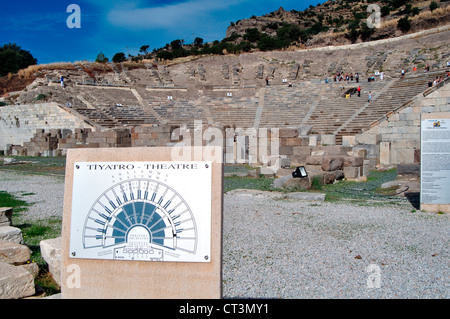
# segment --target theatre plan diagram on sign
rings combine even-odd
[[[181,162],[74,162],[74,170],[70,242],[70,258],[176,262],[209,262],[211,253],[211,162],[204,161]]]

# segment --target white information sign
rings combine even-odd
[[[450,204],[450,119],[422,119],[421,124],[421,201],[422,204]]]
[[[205,161],[181,162],[75,162],[74,169],[70,242],[70,258],[74,258],[176,262],[210,262],[211,248],[211,162]]]

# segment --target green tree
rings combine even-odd
[[[403,32],[405,33],[410,30],[411,26],[411,20],[406,16],[398,20],[397,27],[399,29]]]
[[[246,40],[252,43],[254,43],[260,40],[261,36],[261,34],[257,28],[253,28],[251,29],[247,29],[246,32],[243,37]]]
[[[429,6],[431,12],[438,8],[438,4],[434,1],[432,1]]]
[[[9,43],[4,45],[0,49],[0,77],[6,75],[11,72],[12,73],[17,73],[21,69],[28,67],[28,66],[37,64],[37,59],[34,58],[29,51],[21,49],[21,47],[14,43],[14,44]]]
[[[287,46],[296,41],[303,36],[303,31],[298,25],[288,24],[284,24],[282,27],[277,30],[277,35],[278,39],[282,41],[284,45],[282,46]]]
[[[141,52],[145,54],[147,54],[147,50],[149,49],[149,45],[143,45],[142,47],[141,45],[140,52]]]
[[[198,48],[202,47],[203,45],[204,40],[201,38],[200,37],[196,37],[194,41],[194,46]]]
[[[406,4],[410,0],[392,0],[391,3],[393,7],[397,9],[401,7]]]
[[[177,40],[172,41],[170,45],[171,45],[172,50],[177,50],[182,48],[182,44],[181,40],[177,39]]]
[[[97,55],[96,61],[95,59],[95,62],[102,63],[106,63],[110,60],[103,54],[105,53],[101,52]]]
[[[174,57],[172,53],[166,50],[160,50],[156,55],[157,58],[161,60],[172,60]]]
[[[264,33],[265,34],[262,34],[257,46],[261,51],[268,51],[277,49],[278,47],[277,39],[268,35]]]
[[[116,53],[113,57],[112,61],[115,63],[120,63],[126,61],[126,57],[124,53],[122,52],[118,52],[120,53]]]
[[[373,28],[369,28],[366,23],[363,23],[359,32],[361,37],[362,41],[365,41],[363,42],[370,40],[370,38],[375,31]]]
[[[389,15],[391,10],[391,7],[387,5],[386,5],[382,7],[381,8],[380,13],[381,11],[381,17],[385,17]]]

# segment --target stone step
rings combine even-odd
[[[23,244],[24,242],[22,234],[22,231],[18,228],[11,226],[2,226],[4,227],[0,227],[0,241],[7,241],[19,244]]]
[[[23,267],[20,267],[8,264],[9,263],[0,262],[0,299],[17,299],[31,296],[35,294],[36,290],[35,291],[34,276],[30,272]]]

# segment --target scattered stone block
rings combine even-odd
[[[420,164],[418,163],[412,163],[404,164],[406,163],[402,163],[397,165],[397,174],[399,175],[406,176],[404,175],[420,176]]]
[[[339,180],[337,181],[344,179],[345,177],[344,171],[342,170],[338,170],[334,171],[335,176],[335,180]]]
[[[348,156],[344,157],[344,165],[347,166],[351,166],[356,167],[363,166],[364,159],[362,157],[354,156]]]
[[[25,264],[30,258],[30,250],[27,246],[12,242],[6,241],[0,241],[0,262],[7,263],[13,265],[18,265]]]
[[[287,182],[293,178],[293,176],[291,175],[286,175],[278,178],[273,181],[272,186],[275,188],[282,188]]]
[[[22,265],[16,266],[22,268],[29,272],[33,277],[35,279],[38,277],[39,273],[39,267],[37,263],[33,262],[28,262]]]
[[[3,226],[5,227],[0,227],[0,241],[7,241],[15,243],[22,244],[24,243],[22,233],[20,229],[15,227],[9,226]]]
[[[323,172],[323,185],[333,184],[336,179],[336,176],[335,171],[326,171],[328,172]]]
[[[11,226],[11,218],[13,213],[13,209],[9,207],[1,207],[0,210],[0,227],[3,226]]]
[[[303,178],[292,178],[287,181],[283,186],[283,188],[288,189],[307,190],[309,190],[311,187],[311,182],[312,180],[310,176]]]
[[[333,171],[342,169],[342,168],[344,165],[344,159],[341,157],[335,157],[325,156],[324,158],[323,156],[322,164],[321,166],[323,171]]]
[[[358,156],[364,158],[362,159],[367,159],[367,150],[363,148],[358,148],[360,149],[357,149],[353,151],[351,152],[353,152],[353,156]]]
[[[11,265],[6,263],[0,262],[0,299],[16,299],[31,296],[35,294],[35,289],[34,278],[32,274],[24,268]]]
[[[61,256],[62,242],[61,244],[62,237],[57,238],[44,240],[40,242],[40,248],[42,257],[47,263],[49,268],[49,272],[51,273],[53,278],[57,284],[61,286]]]
[[[346,179],[355,179],[359,177],[361,172],[361,171],[360,167],[357,167],[349,166],[343,168],[344,175]]]
[[[274,167],[261,167],[260,173],[262,174],[260,175],[269,176],[275,176],[276,172],[274,169]]]

